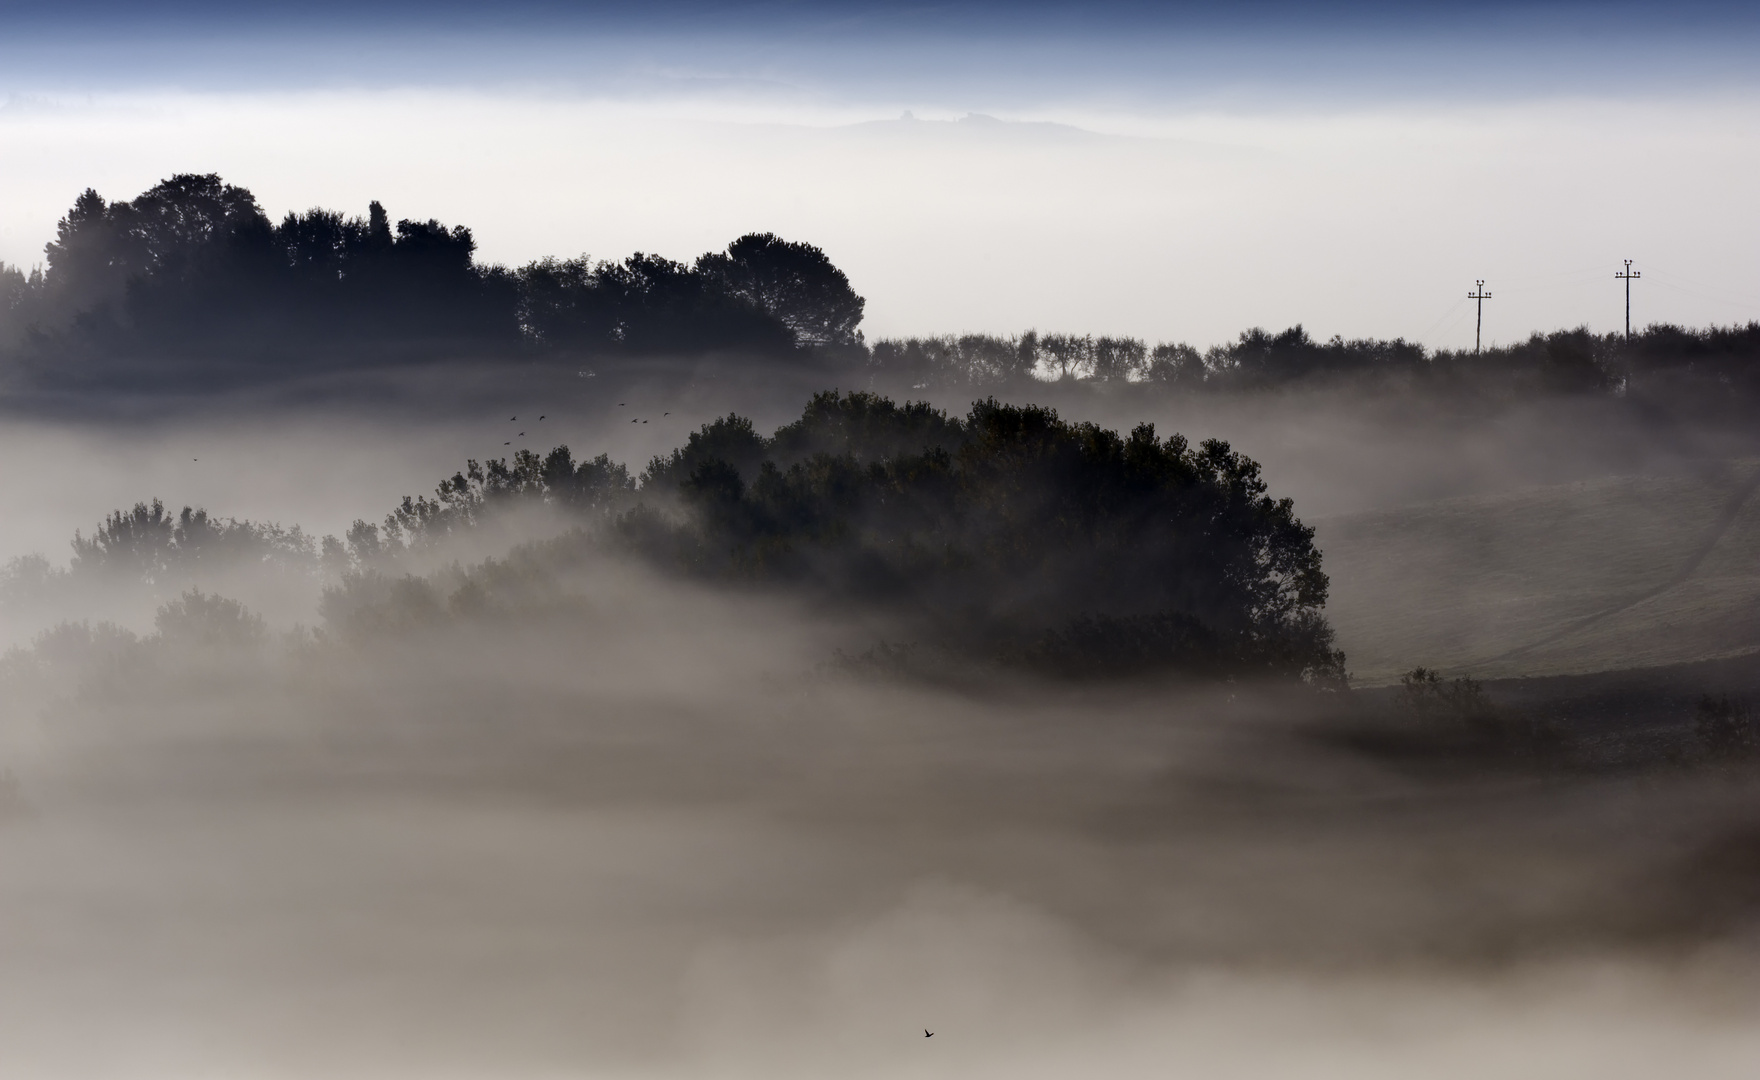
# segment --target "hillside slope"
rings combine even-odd
[[[1333,587],[1328,611],[1355,678],[1364,684],[1386,683],[1417,664],[1485,678],[1574,673],[1694,661],[1760,649],[1760,461],[1725,462],[1691,474],[1623,477],[1475,496],[1315,521]]]

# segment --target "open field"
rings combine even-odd
[[[1683,663],[1760,651],[1760,462],[1739,459],[1666,475],[1633,475],[1438,501],[1390,510],[1334,516],[1315,521],[1333,585],[1328,610],[1356,680],[1368,685],[1388,682],[1417,664],[1485,679],[1564,674]]]

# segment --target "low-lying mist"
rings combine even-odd
[[[66,448],[22,476],[5,554],[42,552],[56,574],[67,537],[142,499],[308,530],[311,563],[232,563],[127,586],[55,583],[28,601],[10,599],[0,771],[0,1072],[45,1077],[1067,1076],[1743,1076],[1756,1058],[1753,933],[1760,878],[1753,766],[1743,754],[1686,754],[1601,769],[1517,717],[1439,721],[1404,698],[1291,677],[1196,679],[1188,669],[1091,680],[938,651],[908,611],[754,577],[717,578],[618,547],[575,543],[579,520],[529,506],[379,571],[435,590],[428,616],[349,623],[324,616],[357,563],[325,563],[325,545],[475,459],[563,444],[639,468],[731,410],[765,433],[799,417],[805,396],[705,384],[677,398],[487,393],[478,407],[241,405],[234,423],[148,419],[97,440],[76,425],[43,424],[3,438]],[[1063,403],[1066,419],[1230,439],[1305,516],[1605,475],[1704,455],[1673,436],[1635,444],[1582,419],[1504,414],[1507,437],[1308,398],[1125,418],[1103,399]],[[503,583],[481,604],[457,602],[472,574]],[[539,566],[524,579],[485,568]]]
[[[1440,767],[1372,756],[1326,735],[1350,708],[1307,691],[1133,686],[1076,689],[1033,681],[952,688],[854,675],[823,663],[828,643],[861,640],[861,630],[781,601],[679,585],[627,564],[605,564],[570,582],[570,613],[413,632],[381,643],[165,642],[154,657],[102,671],[9,724],[7,755],[15,781],[1,838],[7,1071],[39,1076],[445,1076],[1066,1073],[1080,1071],[1399,1075],[1597,1061],[1729,1076],[1752,1049],[1747,921],[1756,897],[1752,788],[1736,774],[1559,775],[1498,762]]]

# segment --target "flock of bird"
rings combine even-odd
[[[633,418],[629,422],[644,424],[650,423],[649,419]],[[526,431],[520,431],[514,438],[522,438],[526,436]],[[518,422],[517,414],[510,417],[509,422]],[[546,414],[542,414],[536,419],[540,422],[546,419]],[[504,441],[504,446],[511,446],[512,439]],[[671,412],[665,411],[661,415],[668,418]],[[619,402],[618,407],[625,407],[627,403]]]

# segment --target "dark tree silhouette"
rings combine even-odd
[[[858,328],[866,303],[851,287],[846,276],[817,247],[804,243],[786,241],[770,233],[754,233],[736,239],[723,254],[703,254],[696,263],[697,272],[716,282],[728,293],[742,299],[782,322],[802,347],[854,346],[862,341]]]
[[[1295,385],[1347,386],[1361,392],[1429,393],[1467,402],[1564,395],[1604,395],[1699,416],[1748,421],[1760,406],[1760,323],[1696,330],[1659,324],[1630,336],[1567,329],[1476,352],[1427,349],[1402,339],[1313,340],[1301,325],[1274,333],[1258,327],[1210,349],[1089,334],[960,335],[865,343],[858,328],[866,303],[820,248],[765,233],[751,233],[688,264],[642,252],[618,261],[540,259],[516,270],[479,264],[469,228],[414,218],[396,220],[376,201],[362,218],[316,207],[270,224],[251,192],[211,174],[176,174],[130,200],[111,202],[88,188],[59,221],[42,269],[0,266],[0,356],[14,385],[61,380],[120,388],[166,384],[214,386],[348,366],[470,359],[681,356],[788,357],[810,368],[829,359],[888,393],[1015,391],[1045,380],[1093,386],[1101,393],[1248,393]]]
[[[1269,499],[1257,465],[1217,440],[1193,448],[1177,435],[1163,441],[1145,424],[1124,437],[1093,425],[1066,423],[1053,410],[979,401],[962,422],[920,405],[899,406],[869,394],[817,395],[801,420],[765,441],[742,418],[730,416],[700,430],[683,449],[649,466],[643,492],[673,493],[690,515],[682,525],[649,511],[622,518],[621,533],[636,549],[695,574],[812,585],[826,594],[914,611],[950,641],[1036,660],[1035,667],[1081,668],[1113,642],[1112,659],[1100,665],[1273,672],[1337,679],[1343,667],[1320,611],[1328,590],[1311,529],[1296,520],[1290,501]]]
[[[1310,529],[1295,518],[1291,501],[1270,499],[1256,464],[1217,440],[1194,447],[1143,424],[1125,436],[1093,425],[1067,423],[1051,409],[979,401],[960,419],[920,403],[897,404],[872,392],[816,394],[799,419],[765,439],[746,418],[730,415],[702,427],[672,454],[652,460],[639,487],[604,457],[576,466],[566,448],[468,468],[440,485],[434,498],[406,498],[380,528],[358,521],[343,552],[344,584],[326,595],[326,618],[350,633],[415,626],[423,619],[505,609],[509,595],[544,604],[554,573],[609,543],[675,572],[714,580],[800,589],[822,601],[887,612],[930,642],[967,655],[1073,678],[1175,671],[1208,677],[1263,676],[1343,683],[1343,660],[1322,613],[1328,585]],[[399,551],[482,524],[499,501],[533,499],[581,511],[599,527],[526,548],[505,560],[422,579],[396,579]]]

